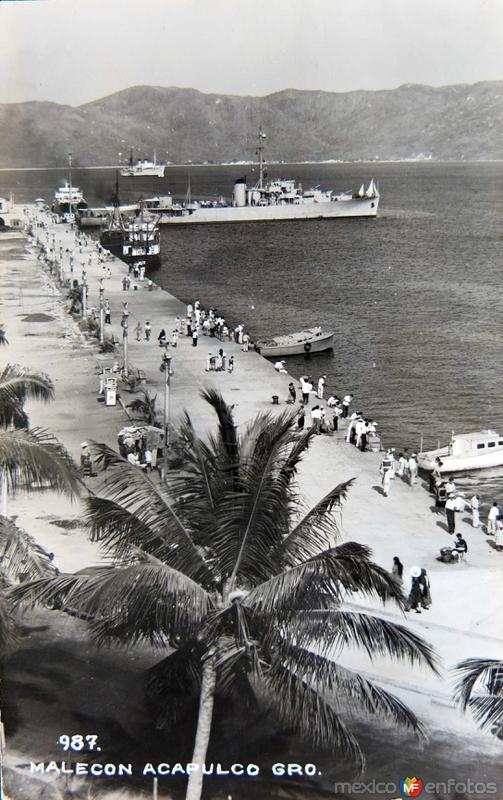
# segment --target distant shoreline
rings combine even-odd
[[[331,159],[322,160],[290,161],[278,161],[268,160],[267,164],[271,166],[310,165],[328,165],[332,164],[351,165],[409,164],[434,164],[438,165],[445,164],[480,164],[503,163],[503,159],[480,159],[470,160],[466,159],[450,160],[418,159],[409,159],[360,160],[352,160],[348,161]],[[246,166],[258,167],[257,162],[245,161],[214,163],[173,163],[166,165],[166,171],[175,168],[216,168]],[[51,171],[57,170],[68,171],[68,165],[46,167],[0,167],[0,172]],[[71,168],[76,171],[93,170],[111,170],[122,169],[125,165],[111,165],[81,166],[75,165]]]

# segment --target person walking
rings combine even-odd
[[[408,466],[408,471],[409,483],[412,487],[417,481],[418,475],[418,466],[417,457],[416,453],[412,453],[409,459]]]
[[[412,580],[409,594],[406,605],[404,610],[408,612],[414,609],[417,613],[421,613],[421,607],[423,598],[420,581],[421,573],[421,568],[416,566],[411,568],[410,572]]]
[[[391,482],[391,460],[387,452],[381,464],[380,469],[380,473],[382,477],[381,482],[382,489],[383,495],[387,497],[389,494]]]
[[[398,556],[395,556],[393,559],[392,571],[390,572],[400,586],[404,585],[403,584],[403,565]]]
[[[424,609],[427,610],[430,608],[432,601],[430,587],[430,581],[426,569],[422,568],[420,574],[418,582],[420,587],[421,597],[421,604]]]
[[[341,420],[342,414],[342,405],[338,401],[334,407],[333,414],[333,430],[338,432],[339,423],[340,418]]]
[[[158,340],[159,344],[160,347],[164,347],[166,343],[166,333],[163,327],[160,332],[158,336]]]
[[[142,326],[140,321],[138,321],[135,331],[136,331],[136,340],[139,342],[141,340],[142,334]]]
[[[111,324],[111,310],[110,305],[108,299],[105,303],[104,311],[105,313],[104,323],[107,324]]]
[[[151,333],[151,325],[150,321],[146,321],[145,324],[144,328],[145,338],[148,342],[149,341]]]
[[[322,400],[324,395],[324,390],[326,382],[326,375],[322,375],[319,379],[318,381],[317,388],[317,395],[318,399]]]
[[[476,494],[472,496],[470,501],[470,505],[472,516],[472,527],[477,528],[480,526],[480,496]]]
[[[192,345],[193,347],[197,347],[198,341],[198,331],[197,327],[195,327],[192,332]]]
[[[455,526],[456,498],[453,496],[451,496],[446,499],[445,508],[449,535],[454,535],[455,531]]]
[[[488,515],[487,528],[487,535],[494,535],[496,532],[496,521],[500,515],[500,511],[498,506],[497,501],[493,501],[493,504],[490,510]]]
[[[176,329],[176,328],[172,331],[171,340],[171,346],[174,348],[178,347],[177,346],[178,339],[179,335]]]
[[[228,372],[231,373],[233,372],[234,366],[234,356],[231,355],[229,358],[228,363]]]

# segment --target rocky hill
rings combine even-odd
[[[333,159],[352,160],[397,159],[429,157],[435,160],[503,159],[503,82],[482,82],[471,85],[457,85],[438,88],[407,84],[392,90],[338,93],[286,90],[263,97],[249,97],[208,94],[189,89],[136,86],[78,107],[42,102],[0,104],[0,166],[54,166],[66,163],[66,153],[72,149],[76,165],[111,165],[125,159],[131,146],[135,148],[135,157],[151,157],[155,148],[159,158],[176,162],[218,162],[253,158],[259,124],[268,134],[267,158],[288,161]]]

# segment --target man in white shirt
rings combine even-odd
[[[449,534],[454,535],[455,531],[455,513],[457,509],[456,498],[450,495],[447,500],[445,506],[448,529]]]
[[[283,360],[275,362],[274,367],[277,372],[283,373],[287,374],[287,370],[284,367],[285,362],[286,361]]]
[[[318,382],[317,391],[317,396],[319,400],[323,399],[324,392],[324,388],[326,383],[326,376],[324,375],[319,378]]]
[[[499,508],[496,501],[493,501],[493,504],[490,510],[488,515],[487,530],[487,535],[492,535],[496,533],[496,524],[497,520],[500,515]]]
[[[477,495],[473,495],[470,501],[470,505],[472,513],[472,526],[477,529],[480,525],[480,516],[479,512],[480,508],[480,497]]]
[[[353,394],[348,394],[343,398],[342,403],[342,418],[347,418],[349,410],[349,406],[353,398]]]
[[[314,406],[311,411],[312,427],[317,435],[320,433],[321,417],[321,412],[319,406]]]

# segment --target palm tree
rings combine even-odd
[[[140,389],[140,396],[134,399],[127,407],[131,409],[134,413],[139,415],[143,419],[150,425],[155,425],[157,420],[156,407],[156,401],[157,395],[151,395],[146,389]]]
[[[0,373],[0,470],[2,489],[3,515],[6,516],[6,499],[9,493],[21,487],[27,490],[45,486],[74,495],[77,490],[80,478],[71,457],[54,436],[41,428],[28,429],[29,420],[23,405],[27,398],[48,401],[54,398],[54,387],[51,380],[44,374],[31,371],[16,365],[8,365]]]
[[[495,659],[485,659],[469,658],[457,664],[453,671],[457,679],[454,697],[465,712],[468,707],[482,729],[488,729],[499,738],[503,740],[503,661]]]
[[[192,683],[199,686],[199,711],[192,763],[205,764],[216,696],[237,696],[242,708],[252,708],[259,698],[269,701],[282,722],[319,747],[336,750],[358,763],[364,761],[359,744],[344,720],[349,708],[385,718],[421,734],[422,724],[400,700],[360,674],[340,664],[337,657],[346,646],[363,650],[371,658],[382,655],[437,669],[431,647],[407,628],[368,614],[345,610],[344,598],[355,593],[403,607],[402,591],[389,573],[372,561],[370,548],[354,542],[336,544],[337,529],[335,515],[352,481],[340,483],[312,508],[305,508],[299,497],[295,478],[298,465],[312,441],[312,433],[296,434],[291,415],[259,414],[239,436],[231,411],[219,394],[208,390],[202,394],[218,415],[218,430],[205,441],[197,436],[187,413],[178,432],[185,457],[183,469],[160,486],[105,445],[95,445],[96,457],[112,472],[102,496],[87,500],[90,533],[114,559],[115,566],[96,575],[66,575],[36,581],[15,590],[16,602],[28,601],[51,605],[55,600],[93,618],[92,630],[99,644],[116,640],[129,645],[146,640],[166,653],[151,673],[152,684],[160,693]],[[199,800],[202,789],[201,770],[189,776],[186,799]],[[180,710],[170,699],[164,718]]]
[[[17,636],[12,607],[6,595],[6,590],[26,580],[31,580],[49,575],[55,575],[57,571],[53,556],[37,543],[35,539],[25,531],[16,526],[12,521],[0,516],[0,658],[15,643]]]

